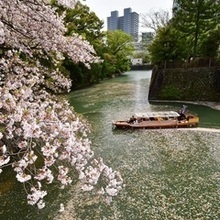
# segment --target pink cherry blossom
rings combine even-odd
[[[10,159],[10,157],[5,155],[1,155],[3,156],[0,156],[0,167],[1,167],[6,164],[9,163]]]
[[[16,177],[18,181],[24,183],[22,182],[26,182],[30,180],[31,180],[31,175],[20,172],[18,173],[17,173]]]
[[[30,190],[30,194],[27,195],[28,204],[33,205],[39,202],[40,202],[39,205],[40,203],[40,207],[42,207],[42,199],[45,198],[43,197],[47,195],[47,192],[46,191],[42,191],[41,188],[42,187],[35,188],[37,187],[32,186]]]
[[[89,68],[90,63],[100,62],[99,58],[95,56],[95,52],[92,46],[79,35],[65,36],[66,29],[63,20],[65,13],[60,16],[50,4],[50,0],[1,0],[0,5],[0,45],[3,52],[0,56],[0,122],[3,127],[0,133],[1,144],[0,149],[0,174],[4,174],[4,167],[10,165],[14,169],[17,180],[26,185],[28,205],[37,205],[39,209],[45,207],[44,198],[48,193],[44,188],[44,183],[49,184],[56,180],[60,182],[62,188],[72,183],[71,168],[78,172],[78,178],[82,183],[84,191],[96,190],[98,194],[105,196],[108,202],[121,190],[123,181],[119,173],[106,165],[101,158],[96,158],[91,148],[92,144],[86,135],[90,132],[86,122],[79,119],[67,100],[59,94],[67,92],[71,89],[71,81],[59,71],[60,62],[67,56],[75,63],[82,62]],[[75,0],[58,0],[57,2],[66,7],[74,7]],[[53,69],[43,66],[38,58],[48,59],[54,67]],[[100,187],[99,181],[106,183]]]

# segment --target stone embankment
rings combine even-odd
[[[152,69],[152,65],[148,64],[144,64],[140,65],[133,65],[129,68],[132,70],[151,70]]]
[[[185,68],[163,69],[159,69],[156,67],[154,67],[152,73],[150,86],[148,99],[152,102],[153,101],[187,101],[200,104],[202,103],[210,106],[216,108],[220,109],[220,67],[213,67],[209,68],[205,67],[197,68]]]

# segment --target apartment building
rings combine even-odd
[[[123,16],[119,16],[119,12],[117,11],[112,11],[110,17],[107,17],[107,29],[110,30],[114,30],[118,29],[123,31],[131,35],[132,36],[134,41],[136,42],[138,41],[139,23],[139,14],[135,12],[134,11],[133,13],[131,8],[125,8],[124,10],[124,14]]]

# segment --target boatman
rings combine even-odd
[[[186,111],[187,106],[185,105],[183,105],[181,109],[179,111],[180,116],[178,118],[179,121],[185,119],[186,119],[185,113]]]
[[[136,120],[134,116],[133,114],[129,121],[129,123],[132,123],[133,124]]]
[[[179,113],[184,115],[186,111],[187,106],[185,105],[183,105],[181,109],[180,108]]]

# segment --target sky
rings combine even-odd
[[[161,9],[171,11],[173,2],[173,0],[85,0],[84,4],[85,4],[89,7],[91,11],[95,12],[95,13],[99,18],[100,19],[104,21],[105,28],[103,29],[107,29],[107,17],[111,16],[111,11],[115,11],[116,9],[119,13],[119,16],[123,16],[123,12],[124,8],[131,8],[133,13],[134,12],[135,12],[139,14],[144,14],[148,13],[151,9],[158,11]]]

